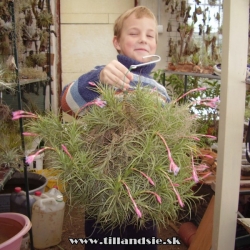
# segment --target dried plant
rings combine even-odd
[[[21,79],[28,79],[26,78],[33,79],[39,79],[43,80],[47,79],[47,75],[46,72],[39,70],[35,68],[22,67],[19,72],[19,75]]]
[[[40,12],[37,18],[37,25],[40,29],[45,28],[49,28],[50,25],[53,25],[53,17],[51,13],[46,10],[44,10]]]

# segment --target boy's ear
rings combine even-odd
[[[113,39],[113,44],[117,51],[121,50],[120,49],[119,41],[118,40],[117,36],[114,36]]]

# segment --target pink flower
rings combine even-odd
[[[55,150],[54,148],[50,147],[45,147],[39,150],[34,154],[29,156],[26,156],[26,163],[29,164],[30,164],[34,161],[35,157],[44,151],[48,149]]]
[[[194,136],[188,136],[183,138],[189,138],[197,141],[201,141],[200,140],[198,137]]]
[[[208,135],[201,135],[202,137],[206,137],[213,140],[216,140],[218,138],[216,136]]]
[[[141,218],[142,216],[142,214],[137,205],[131,194],[130,190],[127,184],[123,181],[121,181],[125,187],[132,202],[134,206],[135,211],[138,217]]]
[[[168,179],[177,197],[177,199],[181,207],[185,206],[184,205],[183,201],[182,200],[178,191],[176,190],[174,185],[172,181],[168,175],[168,174],[163,171],[162,171]]]
[[[214,109],[217,108],[218,103],[219,101],[219,97],[214,97],[216,98],[206,98],[199,100],[198,100],[194,103],[200,105],[204,105],[206,106]]]
[[[208,173],[200,178],[202,180],[206,178],[212,174],[212,172],[208,172]]]
[[[195,166],[196,170],[199,171],[203,171],[209,168],[208,166],[204,164],[200,164],[200,165]]]
[[[27,156],[26,159],[26,163],[30,165],[35,159],[35,156],[36,158],[37,154],[32,154],[34,155]]]
[[[131,169],[135,171],[136,171],[143,175],[149,182],[151,185],[155,186],[155,184],[153,180],[147,175],[143,172],[137,169],[133,168]]]
[[[142,213],[141,212],[138,208],[139,207],[135,207],[135,211],[139,219],[140,218],[142,217]]]
[[[21,133],[25,136],[38,136],[38,134],[34,133],[26,132]]]
[[[207,154],[203,154],[205,155],[201,155],[208,158],[213,159],[213,156]]]
[[[21,110],[16,111],[12,112],[12,120],[16,120],[18,119],[27,117],[28,118],[38,118],[38,116],[30,112],[25,111]]]
[[[88,102],[80,108],[78,112],[75,114],[77,115],[83,110],[87,107],[92,105],[96,105],[102,108],[106,106],[107,102],[102,100],[98,97],[99,98],[97,98],[94,100],[90,102]]]
[[[176,100],[175,101],[174,103],[176,103],[181,99],[187,95],[193,92],[197,91],[201,91],[206,90],[206,87],[202,87],[200,88],[196,88],[189,91],[185,93]]]
[[[72,157],[68,150],[66,146],[62,144],[61,146],[64,152],[72,159]]]
[[[199,181],[199,178],[198,178],[196,170],[194,165],[193,154],[192,157],[192,175],[195,182],[196,183],[200,182]]]
[[[144,191],[147,193],[153,194],[156,198],[159,204],[160,203],[161,204],[162,203],[161,198],[158,194],[152,191]]]
[[[170,150],[165,140],[161,134],[157,132],[157,135],[159,135],[166,147],[168,154],[169,162],[170,160],[169,172],[173,172],[175,176],[176,175],[177,175],[180,169],[175,163],[173,160],[173,158],[172,158]]]
[[[97,87],[96,86],[98,85],[93,82],[88,82],[89,85]]]

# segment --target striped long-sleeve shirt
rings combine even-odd
[[[88,102],[92,101],[100,95],[93,88],[93,86],[90,86],[89,82],[93,82],[97,84],[100,82],[99,77],[101,70],[106,66],[102,65],[103,66],[97,66],[91,71],[81,76],[76,80],[64,87],[61,97],[61,106],[63,111],[69,113],[67,114],[73,115],[78,112],[78,110]],[[170,99],[164,86],[156,82],[150,75],[151,71],[155,66],[155,64],[149,64],[132,70],[133,75],[133,79],[130,83],[130,87],[135,87],[138,83],[143,87],[148,87],[153,89],[158,92],[161,97],[169,103]],[[141,63],[123,55],[118,55],[117,60],[129,69],[131,65],[136,65]]]

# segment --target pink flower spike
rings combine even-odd
[[[214,158],[210,155],[205,154],[203,155],[202,156],[212,159]]]
[[[192,157],[192,172],[193,178],[196,184],[197,183],[199,182],[199,178],[198,178],[196,170],[194,165],[193,154]]]
[[[206,178],[212,174],[212,172],[210,172],[200,178],[202,180]]]
[[[102,108],[106,106],[107,102],[100,99],[100,98],[96,98],[98,99],[95,99],[94,104]]]
[[[29,164],[30,164],[34,161],[35,157],[47,149],[56,150],[54,148],[50,147],[45,147],[39,150],[34,154],[29,156],[26,156],[26,163]]]
[[[172,181],[168,175],[166,175],[168,174],[163,171],[165,175],[168,179],[177,197],[179,203],[182,208],[184,205],[183,201],[181,199],[180,195],[177,190],[176,190]]]
[[[189,138],[197,141],[201,141],[200,140],[198,137],[194,136],[187,136],[189,137],[183,137],[185,138]]]
[[[139,218],[143,217],[142,216],[142,213],[141,212],[138,208],[136,203],[132,196],[129,188],[127,184],[123,181],[121,181],[127,190],[129,196],[134,206],[135,211]]]
[[[26,159],[26,163],[30,165],[34,160],[36,156],[34,153],[33,155],[27,156]]]
[[[21,133],[25,136],[38,136],[38,134],[34,133],[26,132]]]
[[[198,183],[199,182],[199,178],[198,178],[196,170],[193,168],[192,173],[193,179],[195,183]]]
[[[95,99],[94,101],[88,102],[81,107],[76,114],[76,116],[78,116],[80,112],[86,108],[87,107],[92,105],[96,105],[102,108],[107,105],[106,101],[103,101],[99,98]]]
[[[213,140],[216,140],[218,138],[216,136],[208,135],[201,135],[201,136],[209,138]]]
[[[164,138],[161,134],[157,132],[157,136],[158,134],[159,136],[162,140],[164,144],[166,147],[168,154],[169,162],[170,160],[169,172],[174,172],[174,175],[177,175],[180,169],[174,162],[172,158],[170,150]]]
[[[97,87],[96,86],[98,85],[93,82],[88,82],[89,85]]]
[[[155,184],[153,180],[147,175],[143,172],[137,169],[133,168],[131,169],[135,171],[136,171],[143,175],[149,182],[151,185],[155,186]]]
[[[203,171],[209,168],[208,166],[204,164],[199,164],[201,165],[196,166],[195,165],[196,171]]]
[[[14,116],[12,117],[21,115],[26,112],[22,110],[19,110],[17,111],[12,112],[12,116]]]
[[[70,158],[71,160],[72,158],[72,157],[68,150],[66,146],[62,144],[61,146],[63,150]]]
[[[182,200],[181,199],[180,195],[178,193],[177,198],[179,203],[181,207],[184,207],[184,204]]]
[[[184,181],[189,181],[193,179],[193,177],[189,177],[189,178],[184,179]]]
[[[23,115],[30,115],[37,116],[35,114],[27,111],[21,110],[16,111],[12,112],[12,115],[13,117]]]
[[[170,170],[169,171],[174,173],[175,177],[177,175],[180,170],[180,169],[174,162],[172,158],[171,158],[170,162],[171,160],[170,165]]]
[[[37,116],[33,114],[34,115],[27,115],[23,114],[21,115],[17,115],[12,117],[12,120],[16,120],[22,118],[39,118]]]
[[[189,91],[185,93],[176,100],[175,101],[174,103],[176,103],[181,99],[187,95],[193,92],[197,91],[201,91],[206,90],[206,87],[202,87],[200,88],[196,88]]]
[[[142,217],[142,213],[141,212],[138,208],[139,207],[135,207],[135,211],[139,219],[140,218]]]
[[[158,194],[152,191],[144,191],[146,192],[154,195],[156,198],[159,204],[160,203],[161,204],[162,203],[161,198]]]

